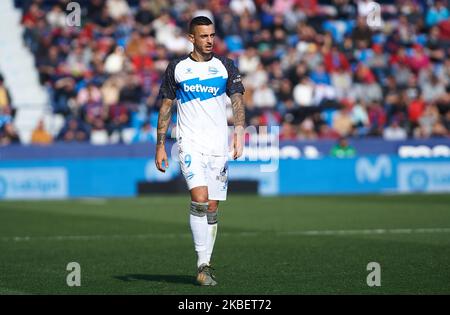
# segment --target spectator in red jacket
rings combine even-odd
[[[332,73],[337,71],[342,68],[345,72],[350,70],[350,65],[346,57],[343,53],[338,50],[337,46],[332,46],[331,50],[325,53],[324,57],[324,61],[325,67],[327,72]]]
[[[408,117],[411,122],[415,125],[417,125],[419,119],[422,115],[424,111],[426,105],[423,99],[421,93],[418,98],[415,99],[409,104],[408,109]]]
[[[444,41],[449,42],[450,42],[450,17],[445,20],[441,22],[438,24],[439,30],[439,38]]]
[[[429,57],[425,53],[424,48],[420,45],[416,44],[413,49],[413,53],[409,61],[410,68],[416,73],[417,73],[422,69],[429,67],[430,63]]]

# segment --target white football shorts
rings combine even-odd
[[[189,190],[199,186],[207,186],[208,190],[208,199],[222,201],[226,200],[228,184],[228,157],[224,156],[214,156],[200,153],[196,151],[191,151],[179,148],[179,160],[181,168],[181,171],[186,181]]]

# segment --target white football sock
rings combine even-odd
[[[210,262],[213,251],[216,237],[218,225],[217,220],[217,212],[218,210],[214,211],[208,211],[207,214],[208,225],[207,244],[207,255],[208,265]]]
[[[203,203],[191,202],[190,221],[190,225],[193,237],[195,247],[198,257],[197,263],[197,267],[203,264],[208,264],[207,251],[207,243],[208,227],[208,223],[206,213],[208,207],[208,203]]]

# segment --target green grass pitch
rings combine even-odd
[[[450,294],[450,195],[348,196],[262,197],[231,194],[227,202],[220,204],[219,229],[213,259],[219,284],[215,287],[199,287],[194,284],[196,260],[188,223],[189,196],[164,196],[127,199],[79,199],[60,201],[0,201],[0,294],[292,294]],[[69,287],[66,283],[67,272],[66,267],[69,262],[78,262],[81,267],[81,287]],[[381,287],[369,287],[365,281],[370,272],[366,269],[368,262],[378,262],[381,267]]]

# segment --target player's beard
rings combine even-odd
[[[207,55],[212,53],[213,48],[213,44],[210,45],[206,44],[203,47],[202,52]]]
[[[207,59],[212,55],[213,51],[213,44],[212,46],[211,44],[209,49],[207,49],[207,45],[205,44],[206,45],[201,46],[203,45],[194,46],[197,53],[202,55],[205,59]]]

